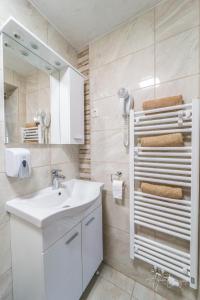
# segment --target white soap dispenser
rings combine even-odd
[[[28,149],[20,148],[7,148],[5,151],[5,168],[7,176],[11,177],[15,177],[24,178],[30,177],[31,173],[31,167],[30,152]]]

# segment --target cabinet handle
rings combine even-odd
[[[69,238],[65,243],[67,245],[71,243],[79,234],[77,231],[76,233]]]
[[[95,217],[93,217],[84,225],[87,226],[96,219],[95,218]]]

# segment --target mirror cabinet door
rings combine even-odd
[[[51,144],[51,86],[52,80],[49,78],[59,78],[59,72],[52,66],[14,40],[3,34],[3,56],[4,88],[4,101],[5,123],[5,143],[18,144],[24,143],[29,144]],[[56,101],[59,107],[59,97]]]

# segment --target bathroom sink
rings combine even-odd
[[[6,208],[8,212],[21,218],[33,224],[38,227],[43,227],[52,222],[64,216],[72,217],[80,213],[94,203],[98,198],[101,192],[103,185],[102,183],[82,180],[73,179],[63,183],[61,188],[53,190],[51,186],[36,193],[16,198],[6,203]]]

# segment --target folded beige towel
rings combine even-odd
[[[171,134],[163,135],[156,136],[144,137],[140,139],[140,143],[142,147],[170,147],[183,146],[184,144],[183,137],[182,133],[175,133]]]
[[[33,123],[27,123],[25,124],[25,128],[30,128],[38,126],[35,124],[37,123],[31,122]]]
[[[171,106],[179,105],[183,103],[183,100],[182,95],[178,95],[178,96],[167,97],[158,99],[148,100],[143,102],[143,110],[147,110],[159,108]]]
[[[176,187],[167,186],[163,185],[152,184],[144,182],[142,182],[141,185],[141,191],[144,193],[150,194],[163,197],[178,199],[182,199],[183,197],[183,192],[182,188]]]

